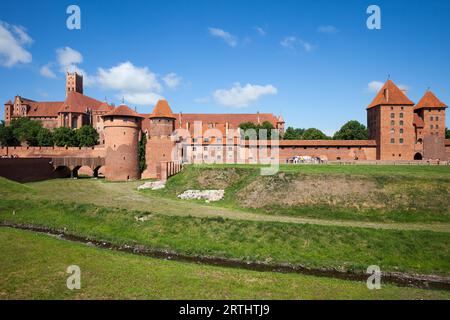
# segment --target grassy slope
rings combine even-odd
[[[372,229],[290,224],[284,223],[225,220],[221,218],[202,218],[153,215],[145,222],[137,222],[134,217],[145,213],[119,209],[112,209],[84,204],[55,203],[47,201],[37,201],[19,202],[12,200],[0,199],[0,220],[21,223],[28,223],[60,229],[66,228],[67,232],[118,243],[141,244],[149,247],[170,249],[181,253],[193,255],[208,255],[235,258],[254,261],[279,262],[287,262],[316,267],[328,267],[364,270],[370,265],[375,264],[380,266],[383,271],[402,271],[423,273],[450,274],[450,235],[446,233],[419,231],[374,230]]]
[[[307,165],[281,165],[280,171],[297,180],[308,179],[317,180],[329,177],[350,181],[354,180],[372,183],[385,191],[375,193],[366,205],[370,207],[358,209],[361,203],[360,199],[356,198],[347,205],[340,205],[323,203],[291,206],[273,204],[258,208],[245,207],[239,199],[246,187],[254,181],[268,184],[269,188],[277,183],[277,187],[274,193],[274,198],[280,198],[282,191],[289,192],[283,184],[283,180],[276,177],[261,178],[257,167],[245,165],[204,165],[200,166],[188,166],[182,173],[170,178],[164,190],[152,191],[144,191],[144,194],[154,195],[176,199],[177,195],[188,189],[222,188],[226,186],[226,194],[224,200],[209,205],[213,206],[244,210],[256,213],[264,213],[274,215],[298,216],[325,219],[352,220],[382,222],[406,222],[410,223],[421,222],[450,222],[449,202],[450,178],[450,167],[446,166],[342,166],[336,165],[321,166]],[[210,176],[216,176],[210,181],[199,181],[199,177],[210,171]],[[227,175],[239,178],[226,182],[227,176],[222,173],[227,171],[232,174]],[[387,208],[376,208],[385,204]],[[224,181],[219,181],[222,174]]]
[[[368,290],[364,283],[291,274],[264,273],[160,260],[92,248],[42,235],[29,232],[0,228],[0,251],[2,255],[0,262],[0,299],[225,299],[450,299],[450,294],[446,292],[397,287],[389,285],[383,285],[381,290]],[[66,281],[68,276],[65,272],[66,268],[73,263],[81,267],[81,290],[67,290]]]

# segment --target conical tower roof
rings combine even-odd
[[[432,91],[428,90],[414,108],[415,110],[423,108],[445,108],[448,106],[438,99]]]
[[[152,113],[149,117],[150,118],[171,118],[175,119],[175,117],[167,101],[165,100],[159,100],[155,106]]]

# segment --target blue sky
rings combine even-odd
[[[64,100],[64,69],[71,68],[84,72],[86,77],[85,94],[119,104],[123,96],[126,103],[144,113],[150,113],[157,97],[166,97],[174,112],[197,113],[227,113],[270,112],[283,115],[288,125],[298,127],[316,127],[330,134],[347,121],[354,119],[366,123],[366,107],[375,95],[374,89],[390,75],[393,81],[407,88],[409,97],[416,103],[429,86],[443,102],[450,103],[450,24],[448,20],[450,1],[367,1],[361,0],[335,1],[331,0],[307,1],[232,0],[140,1],[14,1],[0,2],[0,99],[2,103],[18,94],[35,100],[50,101]],[[381,30],[370,30],[366,27],[367,7],[376,3],[381,9]],[[81,10],[81,30],[70,30],[66,28],[67,6],[77,4]],[[3,120],[3,106],[0,115]]]

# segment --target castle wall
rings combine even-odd
[[[160,137],[152,137],[148,138],[146,148],[146,162],[147,166],[146,170],[142,174],[142,178],[146,179],[151,178],[157,178],[158,174],[157,169],[161,162],[168,162],[175,161],[179,160],[178,153],[177,148],[175,148],[175,142],[171,141],[170,137],[166,136]]]
[[[106,157],[106,149],[101,146],[96,146],[94,147],[0,147],[0,156],[7,156],[16,155],[21,158],[29,158],[52,157]]]
[[[55,171],[51,163],[52,158],[6,158],[4,159],[0,159],[0,176],[12,180],[20,182],[29,182],[45,180],[49,179],[70,177],[70,171],[67,167],[56,170]]]

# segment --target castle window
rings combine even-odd
[[[390,141],[391,144],[395,143],[395,139],[393,138],[391,138]]]
[[[403,138],[400,138],[399,141],[400,144],[403,144],[404,140]]]
[[[436,115],[435,120],[438,121],[439,119],[438,115],[437,117]]]
[[[403,113],[401,113],[399,114],[400,118],[403,118]]]
[[[395,118],[395,114],[394,113],[390,113],[392,114],[390,115],[392,119]]]
[[[399,122],[400,126],[403,126],[404,122],[402,121]]]
[[[393,128],[391,128],[390,131],[391,134],[394,134],[395,133],[395,129]]]
[[[430,129],[433,129],[433,125],[430,125]]]
[[[395,126],[395,121],[393,119],[391,122],[392,127],[394,124]]]
[[[437,129],[439,129],[439,126],[437,125],[434,127]]]
[[[404,131],[402,127],[399,131],[400,134],[403,134],[403,130]]]

